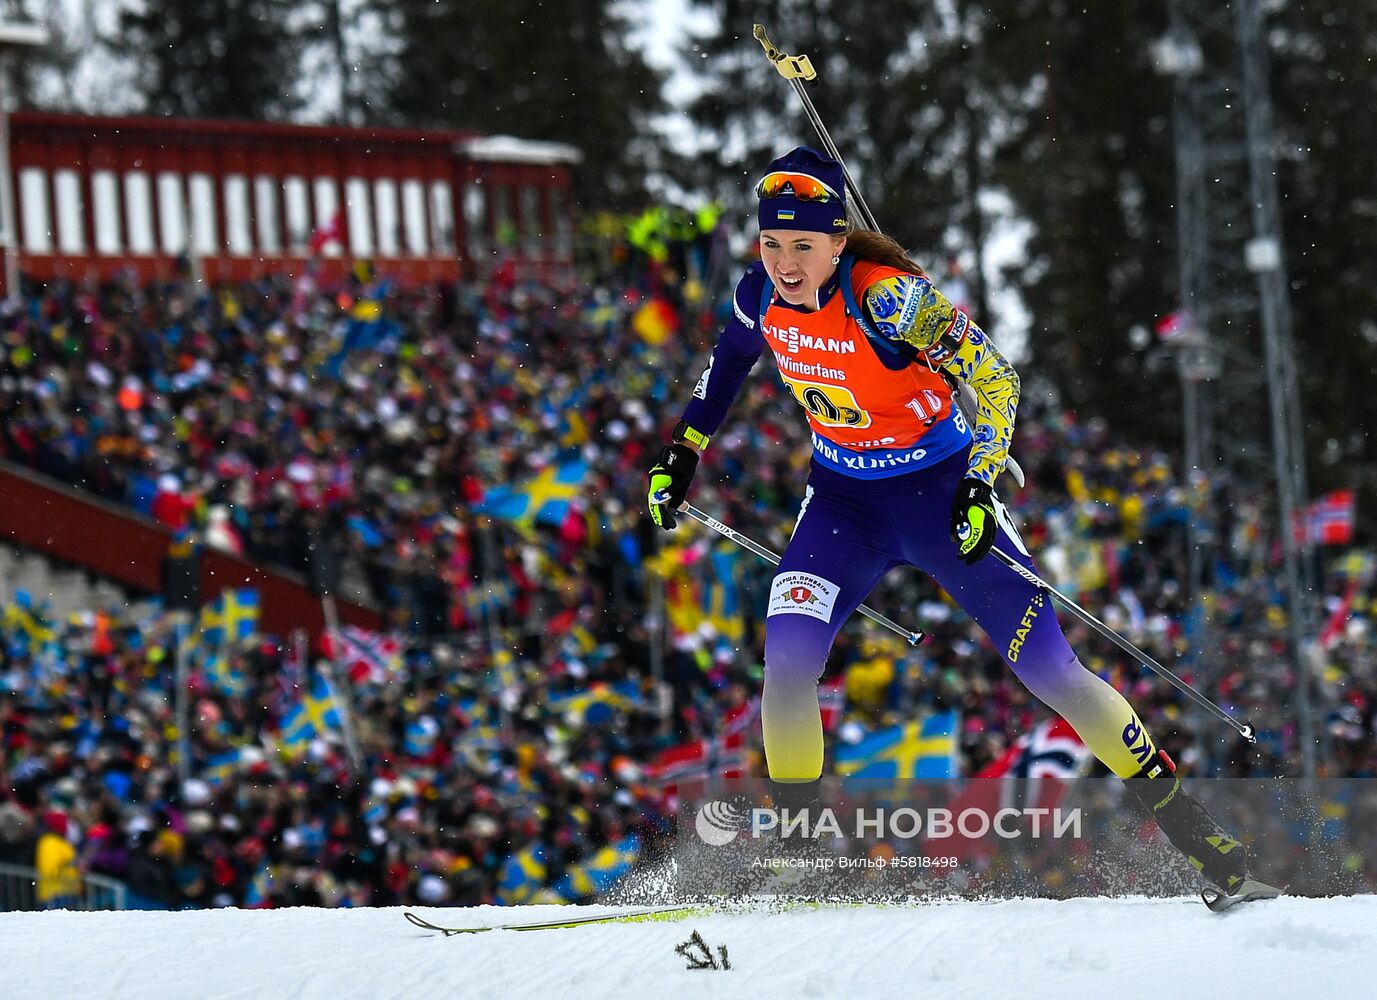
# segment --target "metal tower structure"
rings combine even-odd
[[[1312,592],[1304,546],[1292,533],[1293,520],[1306,504],[1308,496],[1288,287],[1281,232],[1276,158],[1261,0],[1168,0],[1169,32],[1153,51],[1159,70],[1174,77],[1181,334],[1176,341],[1178,368],[1182,381],[1187,477],[1227,465],[1256,476],[1268,464],[1275,479],[1278,525],[1283,545],[1287,595],[1290,661],[1297,680],[1294,711],[1300,734],[1303,775],[1314,776],[1316,738],[1306,643],[1313,634]],[[1202,569],[1198,541],[1209,524],[1192,524],[1191,590],[1198,593]]]

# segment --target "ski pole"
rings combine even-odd
[[[1232,727],[1248,742],[1256,743],[1255,727],[1249,723],[1240,723],[1210,700],[1143,651],[1103,623],[1073,600],[1055,588],[996,546],[991,549],[994,555],[1030,583],[1054,596],[1076,617],[1171,683],[1199,705]]]
[[[777,566],[781,561],[778,555],[690,504],[685,504],[680,510],[701,523],[715,530],[730,540]],[[925,633],[920,630],[914,631],[905,629],[887,617],[862,604],[857,610],[866,617],[901,636],[913,646],[917,646],[925,637]]]

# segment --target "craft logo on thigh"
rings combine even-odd
[[[1006,652],[1006,657],[1011,664],[1018,661],[1021,650],[1045,601],[1040,591],[1030,602],[1022,618],[1019,626]]]
[[[1151,737],[1134,716],[1125,726],[1122,735],[1122,740],[1124,744],[1134,755],[1139,764],[1143,763],[1151,756],[1154,749]]]
[[[783,614],[801,614],[817,618],[823,621],[830,621],[840,587],[828,580],[812,574],[799,572],[785,572],[777,575],[772,583],[767,616]]]

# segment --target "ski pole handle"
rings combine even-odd
[[[767,36],[765,27],[758,23],[753,26],[753,35],[764,49],[766,57],[775,67],[782,77],[790,79],[814,80],[817,74],[808,56],[804,54],[789,56],[778,49]]]

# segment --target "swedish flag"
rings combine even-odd
[[[212,649],[205,663],[205,678],[222,693],[232,697],[242,697],[249,692],[249,678],[242,670],[238,669],[233,658],[222,650]]]
[[[258,591],[250,589],[224,590],[216,599],[203,607],[200,612],[199,625],[202,643],[209,646],[219,646],[229,643],[237,643],[252,636],[256,629],[260,611]]]
[[[53,627],[33,605],[31,596],[24,590],[17,590],[14,603],[7,606],[4,615],[4,625],[7,631],[11,631],[16,639],[22,635],[20,647],[34,654],[56,640],[56,633]]]
[[[463,601],[467,614],[473,618],[479,618],[486,614],[493,613],[511,603],[515,590],[511,583],[505,580],[482,583],[465,591]]]
[[[213,755],[207,759],[202,769],[203,775],[207,781],[213,785],[221,784],[233,776],[239,764],[241,757],[241,751],[237,748]]]
[[[507,906],[528,902],[533,894],[544,884],[547,872],[544,847],[536,843],[508,857],[502,867],[497,888],[498,899]]]
[[[835,756],[837,773],[847,779],[869,779],[895,781],[922,779],[946,779],[956,777],[958,772],[957,739],[959,715],[954,709],[930,716],[921,722],[912,722],[887,728],[870,734],[854,745],[838,745]]]
[[[309,693],[286,716],[281,723],[281,741],[284,747],[296,747],[302,745],[332,729],[341,728],[340,714],[329,686],[321,676],[315,675],[312,679]]]
[[[552,711],[561,715],[573,713],[580,722],[587,725],[596,725],[609,721],[618,709],[628,711],[642,704],[638,682],[626,681],[613,684],[598,684],[591,688],[550,696],[546,703]]]
[[[511,486],[499,486],[488,491],[475,511],[519,523],[530,524],[533,520],[559,527],[568,516],[571,500],[581,491],[588,471],[586,463],[580,459],[572,459],[545,469],[533,478]]]
[[[244,904],[245,908],[263,908],[271,905],[271,894],[274,888],[275,880],[274,872],[268,862],[264,861],[245,889]]]
[[[713,550],[710,560],[712,574],[704,588],[703,605],[703,614],[722,636],[732,642],[740,642],[744,634],[744,617],[738,590],[740,559],[740,550],[731,545],[722,545]]]
[[[571,901],[596,895],[607,891],[623,876],[628,873],[639,856],[640,850],[639,840],[634,834],[614,844],[603,847],[590,858],[570,868],[553,886],[556,893],[565,900]]]

